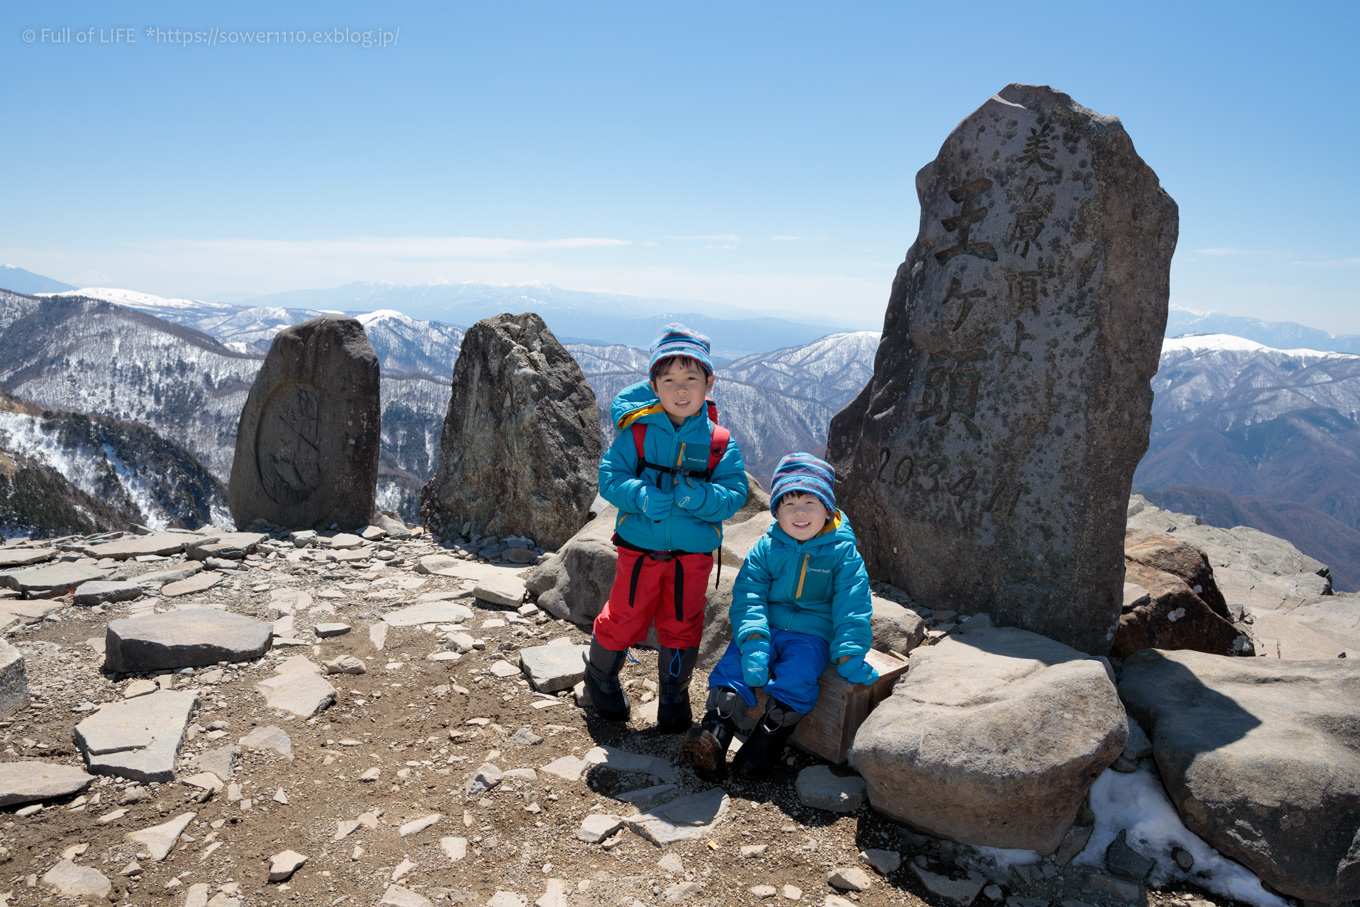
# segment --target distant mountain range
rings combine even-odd
[[[553,327],[577,359],[596,394],[605,443],[614,438],[607,411],[615,393],[645,375],[646,353],[658,315],[627,338],[618,315],[626,298],[613,298],[608,318],[597,311],[609,297],[543,288],[451,284],[417,287],[365,284],[230,303],[167,299],[124,290],[71,291],[43,276],[12,268],[0,272],[0,281],[21,278],[57,294],[40,298],[0,292],[0,385],[45,407],[135,420],[186,446],[223,481],[229,473],[239,410],[264,353],[277,330],[331,308],[355,311],[373,303],[390,307],[358,314],[383,366],[383,468],[379,505],[414,517],[417,492],[435,466],[452,371],[465,327],[418,319],[391,304],[404,300],[474,319],[493,312],[549,306],[565,324],[594,324],[591,343]],[[1345,352],[1360,340],[1293,324],[1172,310],[1167,332],[1228,325],[1239,335],[1203,333],[1166,340],[1156,378],[1151,445],[1135,476],[1134,487],[1160,505],[1223,525],[1245,524],[1284,538],[1331,566],[1338,590],[1360,589],[1360,355]],[[871,331],[841,332],[780,345],[779,339],[815,327],[782,321],[777,330],[758,331],[754,319],[720,326],[744,335],[733,345],[766,347],[721,364],[715,396],[753,474],[764,480],[780,456],[794,449],[822,451],[831,416],[856,394],[871,374],[879,334]]]
[[[1199,516],[1213,525],[1247,525],[1283,538],[1332,567],[1335,587],[1343,591],[1360,590],[1360,396],[1360,355],[1299,349],[1277,350],[1246,339],[1222,335],[1181,337],[1164,343],[1159,372],[1154,379],[1153,428],[1149,448],[1135,473],[1134,488],[1162,507]]]

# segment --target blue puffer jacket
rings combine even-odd
[[[673,425],[646,381],[625,388],[613,401],[611,415],[620,433],[602,459],[599,471],[600,494],[620,510],[615,529],[621,538],[633,545],[652,551],[712,552],[720,547],[722,537],[721,522],[731,517],[746,502],[747,486],[743,462],[735,439],[729,439],[724,455],[715,468],[702,505],[688,512],[675,505],[666,519],[656,521],[641,512],[638,495],[646,484],[670,492],[675,482],[673,475],[650,469],[637,476],[638,456],[630,425],[640,421],[647,426],[644,445],[645,460],[652,463],[677,464],[685,469],[703,472],[707,467],[712,429],[705,410],[691,416],[680,426]]]
[[[753,546],[737,577],[729,613],[735,641],[739,643],[754,635],[770,638],[770,627],[818,636],[830,642],[830,654],[833,664],[843,656],[864,655],[872,644],[871,618],[872,606],[869,580],[848,520],[840,511],[820,534],[799,544],[775,523]]]

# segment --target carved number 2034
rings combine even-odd
[[[976,470],[968,470],[959,478],[946,486],[942,484],[941,477],[948,465],[948,461],[940,456],[928,460],[921,466],[919,482],[916,487],[927,493],[938,492],[942,487],[957,497],[967,493],[976,477]],[[891,460],[891,451],[885,448],[881,452],[878,472],[876,478],[878,482],[886,484],[890,481],[896,487],[906,487],[917,474],[917,465],[913,457],[904,454],[890,472],[886,470]]]
[[[876,481],[904,488],[916,478],[914,487],[928,494],[943,490],[960,500],[972,489],[977,477],[977,470],[969,468],[956,478],[943,475],[948,465],[947,459],[940,457],[931,458],[921,465],[919,473],[915,459],[909,455],[903,455],[892,468],[888,468],[892,458],[891,449],[883,448],[880,452]],[[991,511],[1003,496],[1009,497],[1003,490],[1006,484],[1005,480],[989,498],[986,509]],[[1015,506],[1012,498],[1010,505]]]

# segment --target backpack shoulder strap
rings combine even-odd
[[[710,481],[714,471],[724,455],[730,439],[730,431],[726,427],[714,424],[712,429],[709,456],[707,466],[707,476]]]
[[[644,452],[645,446],[646,424],[640,421],[634,421],[630,428],[634,440],[634,444],[637,456],[637,470],[636,474],[639,478],[646,467],[646,462]]]

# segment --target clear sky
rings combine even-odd
[[[1148,2],[1128,3],[579,3],[200,3],[46,4],[9,0],[0,7],[0,72],[6,120],[0,260],[78,285],[121,286],[163,295],[208,298],[336,285],[354,280],[533,282],[880,322],[893,274],[919,228],[913,178],[960,120],[1010,81],[1050,84],[1101,113],[1117,115],[1180,208],[1180,241],[1172,271],[1172,304],[1360,333],[1360,184],[1359,3]],[[251,44],[242,32],[276,32]]]

